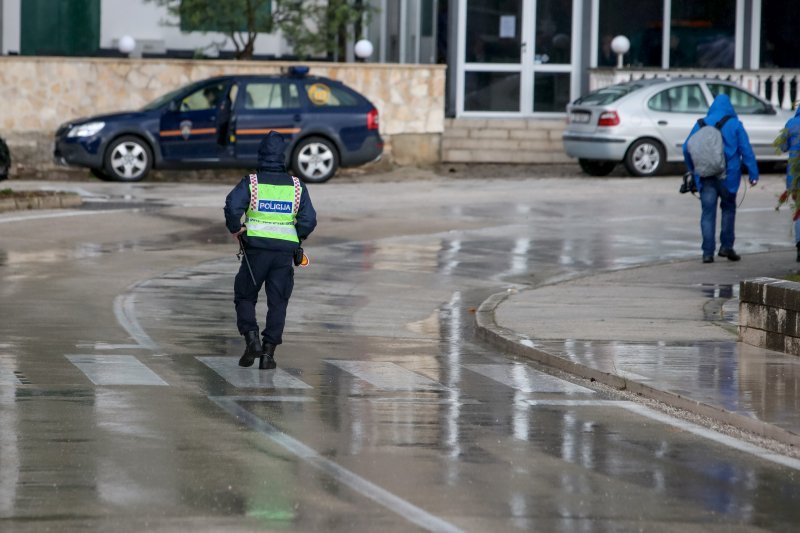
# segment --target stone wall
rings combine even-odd
[[[740,286],[739,340],[747,344],[800,356],[800,283],[765,277],[741,281]]]
[[[57,126],[68,120],[96,114],[139,108],[163,94],[192,81],[223,74],[273,74],[290,65],[284,62],[241,62],[235,61],[80,58],[0,56],[0,134],[9,144],[14,162],[12,174],[27,167],[52,165],[52,139]],[[366,96],[380,110],[380,129],[387,145],[385,156],[404,164],[431,163],[438,161],[444,118],[445,67],[438,65],[304,63],[310,67],[311,73],[340,80]]]

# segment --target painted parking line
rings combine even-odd
[[[533,407],[543,406],[572,407],[582,406],[587,407],[618,407],[647,418],[665,424],[726,446],[771,462],[800,471],[800,460],[784,456],[761,447],[748,443],[727,435],[669,415],[631,401],[595,400],[527,400],[527,403]]]
[[[314,388],[281,369],[269,370],[258,370],[257,364],[249,368],[238,367],[238,358],[234,357],[198,356],[198,360],[213,370],[233,386],[239,388],[282,389],[311,389]]]
[[[523,364],[466,364],[465,368],[519,391],[527,393],[562,393],[573,394],[577,393],[594,394],[594,390],[578,385],[542,372],[537,371]]]
[[[121,385],[169,386],[168,384],[135,357],[131,355],[64,355],[68,360],[82,371],[93,384],[102,386]]]
[[[325,360],[325,362],[338,368],[360,379],[369,383],[378,389],[392,391],[415,391],[424,390],[428,391],[447,390],[444,386],[435,381],[390,362],[353,361],[343,360]]]
[[[349,487],[361,495],[377,503],[406,520],[428,531],[445,532],[462,532],[460,528],[422,509],[319,454],[312,448],[281,431],[271,424],[259,418],[229,397],[209,397],[213,402],[241,422],[280,446],[306,463],[330,476],[338,482]]]

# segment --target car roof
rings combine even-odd
[[[323,76],[305,75],[293,75],[281,73],[276,74],[245,74],[223,75],[211,77],[195,81],[194,83],[202,82],[206,81],[211,82],[211,81],[246,80],[282,79],[299,79],[317,81],[323,81],[327,83],[340,84],[342,83]]]

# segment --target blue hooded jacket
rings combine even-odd
[[[293,180],[286,171],[285,158],[286,142],[281,134],[271,130],[262,140],[258,150],[258,182],[262,184],[283,185],[293,186]],[[227,228],[230,233],[235,233],[241,229],[243,216],[246,212],[250,203],[250,183],[249,176],[245,176],[230,192],[226,198],[224,210]],[[317,223],[315,210],[311,201],[307,186],[302,183],[302,191],[295,226],[299,238],[303,240],[313,231]],[[243,237],[246,246],[285,252],[293,252],[299,245],[287,240],[263,238],[249,238]]]
[[[759,178],[756,160],[747,134],[732,105],[729,96],[720,93],[713,101],[704,120],[707,125],[714,125],[724,117],[729,115],[733,117],[724,124],[721,130],[723,140],[726,163],[726,176],[724,182],[725,186],[731,193],[736,194],[740,184],[742,163],[747,167],[750,181],[757,182]],[[687,166],[694,176],[698,191],[702,190],[702,181],[695,171],[694,165],[688,152],[686,142],[684,142],[683,149],[684,159]],[[699,130],[700,126],[696,122],[686,141]]]
[[[786,134],[786,139],[780,147],[781,152],[789,152],[789,160],[787,166],[787,174],[786,178],[787,182],[786,188],[791,190],[793,181],[795,176],[792,173],[792,168],[800,156],[800,106],[793,117],[785,124]]]

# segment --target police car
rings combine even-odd
[[[54,157],[58,163],[89,168],[95,176],[108,181],[141,181],[153,169],[256,168],[257,150],[262,137],[271,130],[284,134],[288,140],[287,163],[293,173],[306,182],[321,183],[333,177],[338,168],[356,166],[380,159],[384,144],[379,132],[379,112],[364,96],[335,80],[309,75],[307,67],[295,66],[282,75],[232,75],[215,77],[195,82],[164,95],[138,111],[109,114],[74,120],[60,126],[56,131]]]

